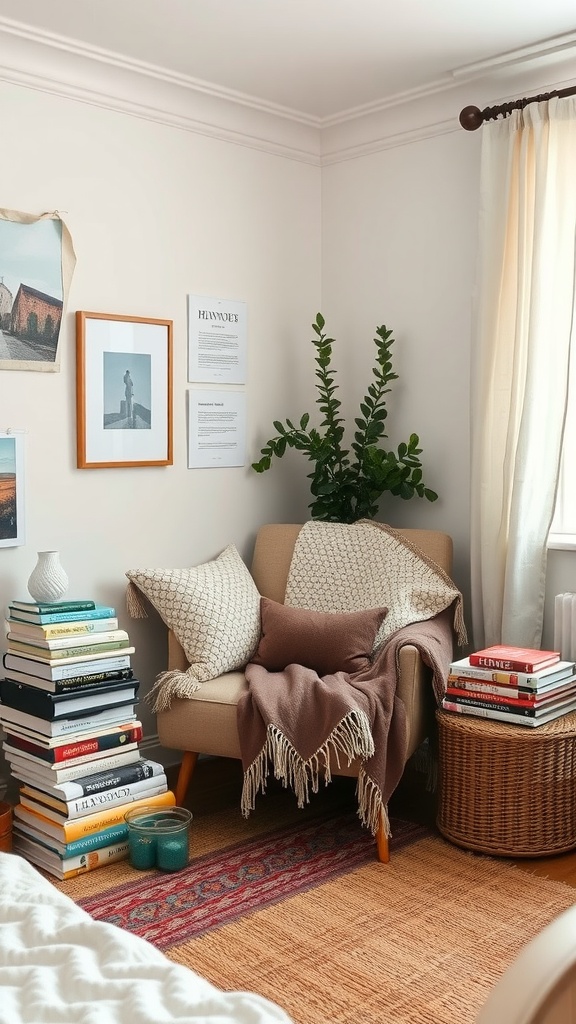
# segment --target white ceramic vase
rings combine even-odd
[[[53,603],[59,601],[68,589],[68,577],[60,562],[60,556],[58,551],[40,551],[38,555],[38,561],[30,576],[27,584],[30,595],[36,602]]]

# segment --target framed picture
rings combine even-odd
[[[172,401],[172,349],[173,321],[78,311],[76,316],[77,366],[77,464],[80,469],[171,465],[173,461]]]
[[[24,544],[25,525],[24,494],[24,432],[8,430],[0,433],[0,547],[18,546]]]

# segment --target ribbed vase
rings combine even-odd
[[[58,551],[40,551],[38,555],[38,561],[30,576],[27,584],[30,595],[36,602],[53,603],[59,601],[68,589],[68,577],[60,562],[60,556]]]

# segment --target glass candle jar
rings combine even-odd
[[[129,828],[129,859],[132,867],[143,870],[156,867],[161,870],[170,871],[178,871],[187,866],[189,859],[189,837],[192,814],[186,808],[174,807],[159,810],[149,807],[142,807],[128,811],[124,816]]]

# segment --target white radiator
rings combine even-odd
[[[568,661],[576,661],[576,593],[565,593],[555,595],[554,618],[554,640],[553,649],[560,652],[561,658]]]

